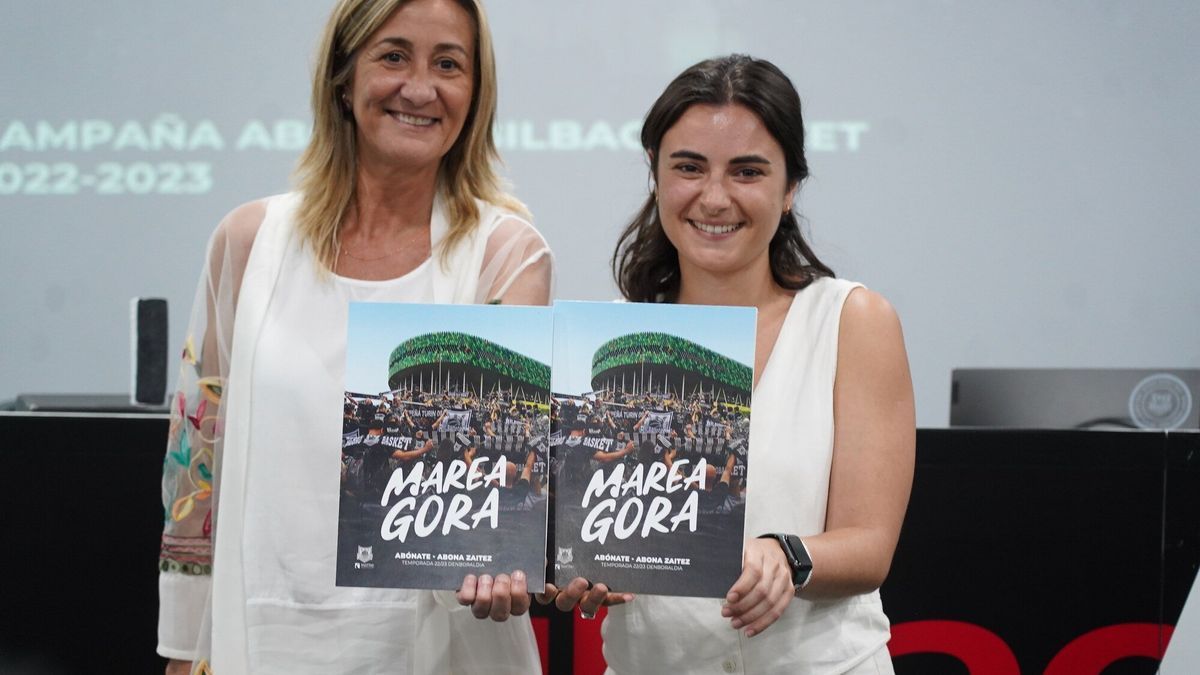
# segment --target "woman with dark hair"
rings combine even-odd
[[[890,632],[877,591],[889,569],[911,487],[915,440],[913,395],[900,324],[892,307],[877,293],[835,277],[803,239],[792,207],[797,190],[808,174],[800,100],[790,80],[771,63],[744,55],[699,62],[676,78],[649,110],[641,135],[655,189],[622,235],[613,259],[614,274],[625,297],[631,301],[754,306],[758,308],[743,570],[723,601],[705,599],[609,594],[604,585],[574,580],[555,599],[563,610],[577,603],[587,619],[603,604],[612,605],[603,629],[610,674],[681,672],[814,673],[892,673],[886,647]]]
[[[319,45],[312,85],[313,133],[298,165],[296,191],[239,206],[224,219],[212,237],[187,339],[164,469],[163,496],[167,514],[160,557],[158,653],[169,658],[168,673],[413,673],[482,672],[524,675],[539,667],[523,573],[466,576],[458,593],[335,586],[338,545],[337,408],[343,394],[349,302],[548,304],[552,275],[551,254],[520,203],[505,191],[495,169],[494,122],[498,88],[490,32],[480,0],[337,0]],[[432,447],[417,433],[419,449]]]

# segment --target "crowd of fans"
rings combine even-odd
[[[374,395],[345,392],[342,449],[342,483],[344,496],[376,505],[394,471],[401,468],[407,476],[419,462],[426,477],[440,464],[445,473],[453,460],[462,460],[469,466],[477,457],[491,460],[481,467],[486,475],[503,456],[507,464],[501,495],[501,510],[527,510],[547,495],[549,407],[536,396],[526,398],[509,391],[494,391],[482,396],[473,391],[424,392],[414,388],[397,390]]]
[[[483,469],[486,474],[502,456],[507,462],[501,500],[502,510],[528,510],[550,494],[549,473],[584,486],[593,472],[623,464],[628,475],[640,464],[645,476],[656,462],[668,470],[684,459],[681,474],[690,475],[702,459],[706,465],[704,509],[723,513],[744,507],[750,409],[698,388],[685,398],[670,392],[651,390],[634,394],[619,389],[595,391],[581,396],[553,395],[548,404],[534,397],[499,389],[481,396],[476,391],[451,390],[435,393],[405,388],[378,394],[345,393],[342,448],[342,483],[344,496],[365,504],[377,504],[392,474],[399,469],[409,474],[419,462],[426,477],[441,463],[443,473],[456,458],[470,465],[477,457],[491,460]]]
[[[710,392],[696,390],[684,399],[671,392],[650,391],[633,395],[619,389],[597,391],[581,396],[554,395],[551,403],[554,422],[551,443],[555,448],[553,470],[560,479],[585,483],[595,471],[610,468],[618,461],[626,466],[626,477],[639,464],[647,473],[654,463],[663,463],[668,470],[678,461],[689,460],[682,473],[689,476],[702,458],[707,466],[704,491],[712,496],[703,501],[709,511],[728,511],[744,507],[749,426],[749,408],[724,402]]]

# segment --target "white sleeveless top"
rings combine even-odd
[[[213,595],[213,662],[217,673],[396,673],[494,672],[522,675],[538,667],[538,656],[528,616],[514,617],[504,623],[477,620],[447,592],[337,587],[335,583],[340,445],[349,301],[472,302],[485,241],[501,219],[514,217],[488,206],[478,229],[448,271],[434,256],[401,279],[366,281],[334,277],[332,284],[322,279],[312,253],[291,233],[295,194],[272,199],[248,264],[236,326],[227,433]],[[436,206],[430,234],[435,247],[446,231],[444,215]]]
[[[879,655],[891,635],[877,592],[835,600],[817,601],[795,598],[782,617],[765,632],[749,640],[720,615],[722,600],[639,595],[631,604],[612,607],[603,625],[604,653],[611,672],[623,675],[670,673],[787,673],[826,674],[845,673]],[[747,488],[746,537],[772,532],[786,532],[808,537],[824,531],[834,436],[833,397],[840,318],[845,298],[860,284],[822,277],[795,295],[772,352],[753,394]]]
[[[251,672],[408,672],[407,659],[385,666],[389,657],[403,656],[412,643],[400,637],[416,635],[416,592],[403,590],[335,587],[334,582],[339,503],[339,452],[333,440],[341,434],[340,410],[343,402],[348,302],[356,301],[433,302],[431,260],[399,279],[372,282],[335,277],[332,284],[319,278],[311,253],[294,240],[285,254],[278,283],[289,290],[268,306],[254,361],[250,435],[243,542],[249,665]]]

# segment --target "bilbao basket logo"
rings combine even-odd
[[[357,546],[357,561],[355,564],[355,569],[374,569],[373,558],[373,546]]]
[[[560,565],[566,566],[572,564],[573,560],[573,551],[571,547],[558,547],[556,562]]]
[[[1129,410],[1132,421],[1141,428],[1170,430],[1177,428],[1185,422],[1191,413],[1193,401],[1192,395],[1186,384],[1176,376],[1164,372],[1147,376],[1134,387],[1129,400]]]

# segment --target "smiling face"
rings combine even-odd
[[[442,158],[455,143],[469,114],[473,90],[475,22],[465,9],[453,0],[412,0],[399,8],[366,40],[355,59],[353,76],[347,90],[347,98],[355,118],[359,161],[394,168],[435,171]]]
[[[729,279],[749,275],[744,278],[770,277],[769,246],[785,210],[789,208],[797,185],[788,183],[783,151],[756,114],[740,104],[719,105],[697,104],[687,109],[663,136],[655,166],[659,214],[665,234],[677,250],[683,282],[700,274]]]

